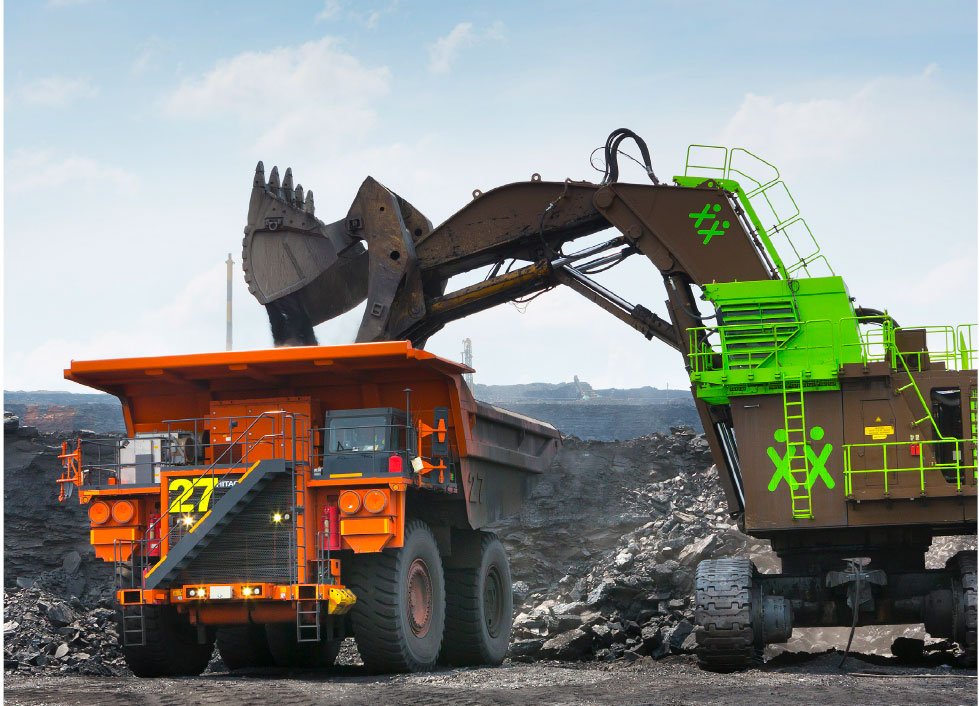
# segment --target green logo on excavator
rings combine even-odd
[[[718,235],[723,235],[730,224],[728,220],[721,221],[717,220],[717,214],[721,209],[721,204],[705,204],[701,212],[688,213],[688,217],[695,221],[694,226],[697,230],[698,235],[706,236],[702,244],[708,244],[713,236]],[[705,221],[710,221],[710,228],[702,227]]]
[[[767,454],[777,469],[768,485],[769,492],[775,492],[783,477],[792,490],[804,485],[807,490],[811,489],[817,478],[821,478],[829,489],[835,488],[835,482],[828,472],[825,466],[827,460],[833,449],[833,445],[827,442],[817,456],[810,443],[806,442],[805,447],[805,454],[810,466],[806,481],[796,481],[792,476],[791,462],[793,458],[794,451],[791,447],[786,449],[785,456],[779,456],[775,449],[771,446],[767,448]],[[811,428],[809,434],[811,440],[818,441],[824,437],[824,430],[817,426]],[[776,442],[784,444],[787,440],[787,434],[785,429],[777,429],[773,435]]]

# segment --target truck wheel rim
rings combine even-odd
[[[487,631],[491,637],[497,637],[503,622],[504,602],[504,596],[501,577],[496,566],[491,566],[487,574],[483,589],[484,620]]]
[[[428,633],[431,623],[433,608],[433,595],[431,578],[428,567],[422,559],[418,558],[413,561],[409,568],[407,583],[408,615],[410,628],[417,637],[423,637]]]

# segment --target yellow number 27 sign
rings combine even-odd
[[[205,512],[209,509],[214,489],[220,479],[212,477],[202,477],[197,479],[183,478],[177,478],[170,481],[168,488],[170,503],[168,513],[184,513]]]

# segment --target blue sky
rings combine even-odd
[[[260,3],[137,3],[108,0],[53,0],[5,5],[4,266],[5,389],[80,389],[60,379],[70,359],[220,350],[224,341],[224,261],[230,251],[238,262],[250,181],[256,161],[293,167],[297,180],[316,192],[317,215],[328,222],[344,215],[363,177],[372,175],[439,222],[467,203],[472,192],[542,173],[545,179],[596,178],[587,157],[614,127],[627,126],[646,138],[661,177],[681,172],[687,143],[745,146],[778,166],[827,256],[862,305],[889,309],[901,323],[962,323],[976,320],[976,3],[721,3],[717,2],[501,3],[324,2]],[[472,338],[478,382],[568,381],[574,374],[598,386],[687,385],[681,359],[672,351],[642,337],[571,292],[553,291],[521,313],[508,305],[450,325],[429,342],[429,350],[457,359],[464,336]],[[630,300],[662,313],[665,295],[651,266],[632,258],[602,281]],[[270,344],[266,317],[235,271],[235,348],[261,348]],[[317,328],[321,343],[350,342],[360,319],[357,311]],[[625,169],[623,180],[643,180],[641,171]]]

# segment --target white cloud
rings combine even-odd
[[[52,150],[18,150],[6,162],[6,187],[12,194],[35,190],[46,190],[74,182],[80,182],[91,187],[104,188],[108,182],[117,192],[134,193],[137,183],[137,177],[123,168],[102,163],[90,158],[73,154],[66,157],[57,158]]]
[[[341,16],[348,20],[363,24],[367,29],[375,30],[379,27],[381,19],[386,15],[392,14],[398,10],[400,0],[394,0],[384,7],[371,9],[365,12],[358,11],[364,4],[349,7],[345,0],[325,0],[323,8],[317,15],[316,22],[340,20]]]
[[[496,19],[486,31],[485,36],[487,39],[499,41],[505,41],[505,26],[503,22]]]
[[[158,55],[163,46],[162,40],[153,37],[140,45],[139,52],[130,66],[130,73],[134,75],[140,75],[150,66],[150,62]]]
[[[485,40],[498,41],[505,41],[505,25],[498,20],[493,22],[489,28],[480,32],[474,31],[472,23],[468,22],[459,23],[446,35],[439,38],[428,47],[429,53],[429,70],[434,73],[442,74],[448,73],[453,63],[462,49],[474,46]]]
[[[246,52],[227,60],[220,61],[207,73],[187,81],[163,100],[164,110],[171,116],[181,118],[235,118],[259,130],[257,141],[259,150],[276,151],[288,143],[303,144],[308,147],[317,142],[336,142],[339,138],[366,134],[377,121],[372,103],[389,92],[390,72],[386,67],[371,68],[365,66],[356,58],[340,50],[336,38],[326,37],[297,47],[283,47],[264,52]]]
[[[829,94],[801,101],[779,100],[774,96],[746,94],[738,110],[726,123],[720,135],[725,145],[751,145],[754,151],[778,156],[780,163],[799,162],[815,159],[840,163],[851,159],[858,150],[886,148],[888,143],[894,148],[912,134],[959,119],[958,111],[951,108],[948,97],[941,94],[936,80],[938,68],[932,63],[919,73],[909,76],[884,76],[849,89],[838,86],[824,88],[822,92]]]
[[[343,9],[340,0],[325,0],[323,8],[316,16],[316,21],[329,21],[337,18]]]
[[[98,94],[98,88],[86,77],[69,78],[61,76],[50,76],[33,81],[21,87],[20,94],[25,103],[46,107],[63,107],[79,99],[90,98]]]
[[[474,39],[472,29],[473,25],[469,22],[458,23],[447,35],[437,39],[429,48],[430,61],[429,68],[433,73],[448,73],[451,64],[461,49],[473,45]]]

